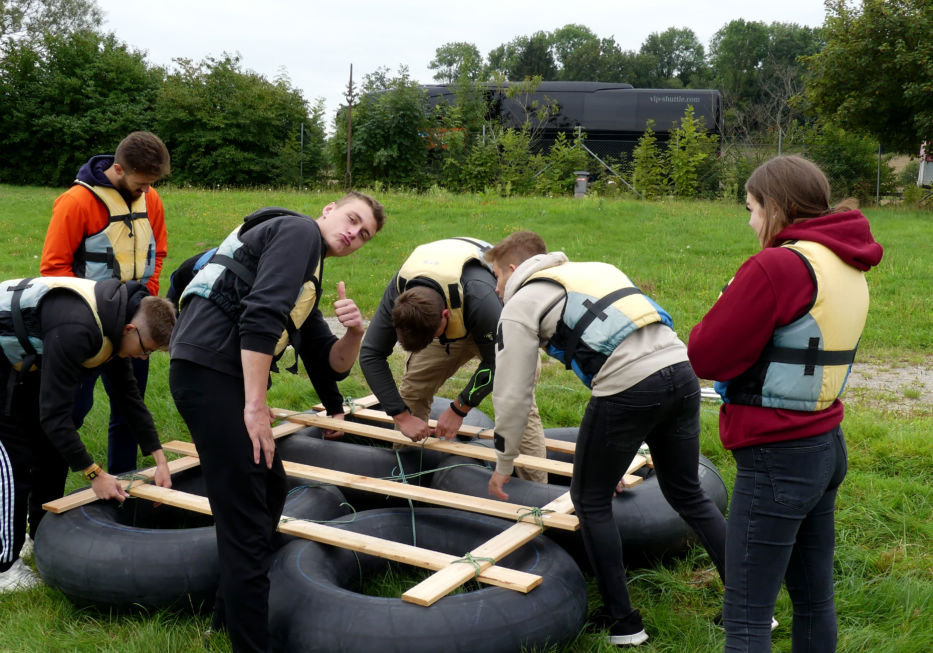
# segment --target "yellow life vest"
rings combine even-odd
[[[121,194],[114,188],[88,184],[77,179],[75,183],[88,189],[106,206],[109,216],[108,225],[102,230],[85,238],[83,245],[83,254],[76,255],[76,262],[84,264],[83,278],[100,281],[115,278],[124,282],[134,280],[146,284],[154,273],[156,244],[151,224],[148,218],[146,204],[146,194],[142,194],[129,207]]]
[[[65,289],[81,297],[90,308],[102,337],[102,346],[96,354],[82,363],[83,367],[92,368],[99,366],[113,356],[113,342],[104,334],[95,293],[95,281],[70,277],[37,277],[6,281],[0,284],[0,347],[15,370],[22,371],[24,364],[29,372],[38,369],[38,358],[43,353],[43,343],[40,335],[38,313],[41,300],[52,290]]]
[[[484,253],[493,246],[489,243],[476,239],[456,237],[424,244],[417,247],[403,264],[397,275],[397,289],[399,293],[420,284],[433,288],[443,295],[449,312],[448,324],[444,334],[445,340],[455,340],[463,338],[467,335],[463,312],[463,289],[461,280],[464,267],[471,261],[477,261],[485,266]]]
[[[869,300],[868,288],[863,272],[847,264],[830,249],[816,242],[798,240],[781,245],[797,253],[807,266],[816,288],[809,311],[796,320],[775,330],[771,342],[754,365],[740,376],[717,387],[726,402],[803,411],[818,411],[829,407],[842,392],[854,359],[867,315]]]

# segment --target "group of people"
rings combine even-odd
[[[170,350],[170,393],[198,448],[217,533],[221,579],[212,627],[226,627],[235,651],[267,651],[269,574],[275,530],[286,498],[286,478],[272,435],[266,388],[288,346],[301,361],[329,416],[344,418],[338,385],[358,358],[367,382],[398,430],[413,441],[456,437],[465,416],[491,394],[495,417],[496,468],[489,480],[489,495],[505,500],[510,476],[546,483],[546,473],[516,465],[518,455],[545,456],[545,438],[534,395],[543,348],[593,391],[579,428],[570,493],[604,606],[597,620],[615,646],[637,646],[648,639],[640,613],[631,603],[612,501],[619,479],[643,443],[648,443],[663,496],[697,534],[725,585],[722,619],[728,651],[769,651],[774,605],[783,581],[794,603],[793,651],[834,651],[836,631],[832,578],[835,495],[847,469],[840,396],[869,307],[864,273],[882,259],[864,216],[850,204],[831,207],[829,183],[817,166],[799,157],[779,157],[760,166],[747,181],[747,209],[762,250],[743,264],[684,345],[673,329],[672,317],[612,264],[571,261],[531,230],[512,233],[496,244],[460,235],[417,246],[392,278],[369,325],[340,281],[333,310],[346,332],[334,336],[320,311],[325,257],[350,256],[378,234],[386,220],[384,206],[368,195],[355,192],[325,206],[317,219],[281,208],[267,207],[250,214],[216,247],[182,263],[168,293],[179,309],[157,296],[166,241],[162,205],[151,185],[168,172],[168,153],[155,135],[137,131],[121,143],[114,157],[93,157],[80,171],[74,186],[56,200],[39,276],[0,285],[0,490],[0,577],[11,574],[27,528],[34,534],[43,502],[61,495],[67,468],[86,473],[98,498],[123,500],[126,494],[113,474],[136,467],[136,446],[127,433],[157,462],[156,484],[168,487],[172,481],[144,400],[145,363],[152,350]],[[728,522],[699,485],[700,386],[697,375],[718,381],[721,442],[734,456],[738,468]],[[107,473],[92,461],[77,434],[97,375],[103,376],[112,404]],[[433,427],[428,420],[434,394],[472,358],[479,364]],[[397,343],[409,354],[398,384],[387,361]]]

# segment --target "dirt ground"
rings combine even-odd
[[[933,413],[933,356],[929,356],[920,363],[898,363],[856,362],[849,376],[846,401],[853,401],[867,404],[872,407],[903,413]]]

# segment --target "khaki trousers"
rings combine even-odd
[[[426,348],[418,352],[410,353],[406,362],[406,369],[399,388],[400,395],[415,417],[427,421],[434,396],[443,384],[471,359],[480,358],[478,349],[473,341],[468,338],[454,341],[445,345],[436,339]],[[520,444],[520,454],[546,458],[545,435],[534,397]],[[516,475],[520,478],[543,483],[547,483],[547,472],[540,470],[528,470],[516,467]],[[534,380],[535,385],[540,369],[540,362]]]

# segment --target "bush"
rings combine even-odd
[[[654,120],[648,120],[646,128],[633,153],[632,186],[645,199],[654,199],[667,193],[667,181],[665,173],[666,161],[665,155],[661,150],[653,130]]]
[[[871,201],[875,197],[878,169],[878,143],[869,137],[854,134],[830,123],[823,123],[813,126],[808,134],[806,155],[818,165],[829,178],[835,198],[854,197],[862,201]],[[881,194],[890,194],[894,192],[895,182],[893,172],[888,165],[882,165]]]
[[[688,106],[680,123],[673,131],[668,146],[668,157],[670,186],[675,198],[695,198],[700,195],[701,188],[708,191],[715,178],[716,155],[718,139],[715,135],[710,135],[695,117],[693,106]],[[703,194],[709,196],[711,191]]]
[[[581,146],[585,138],[581,133],[569,141],[564,132],[557,134],[554,145],[543,158],[544,168],[535,179],[535,192],[542,195],[553,196],[567,195],[573,192],[574,182],[574,172],[584,170],[593,163],[586,152]]]

